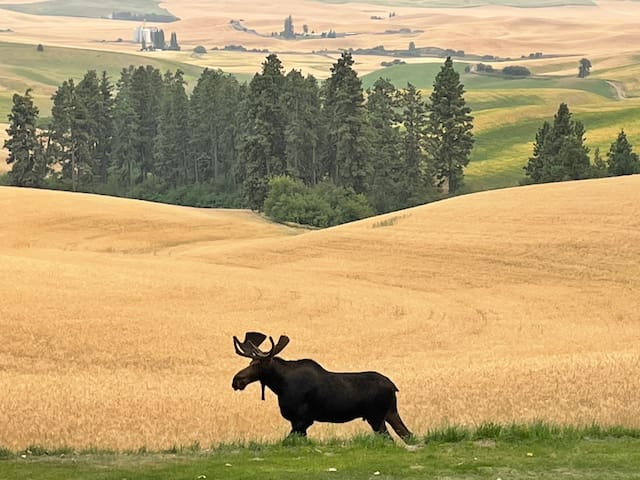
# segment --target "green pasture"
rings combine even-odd
[[[466,91],[479,90],[545,89],[561,89],[585,91],[613,99],[615,95],[614,89],[606,83],[607,78],[592,78],[580,79],[574,76],[553,77],[549,76],[534,76],[527,78],[509,78],[498,74],[492,75],[467,73],[463,71],[470,62],[454,61],[454,66],[461,76],[461,80],[465,87]],[[378,78],[382,77],[387,79],[399,88],[404,87],[409,83],[420,89],[431,90],[434,80],[445,59],[440,63],[404,64],[383,68],[363,76],[362,81],[365,88],[372,86]],[[497,71],[502,68],[499,63],[490,62]],[[527,66],[527,59],[519,63],[523,66]]]
[[[44,46],[44,52],[38,52],[35,45],[16,44],[0,42],[0,105],[0,123],[5,122],[12,105],[13,93],[23,94],[27,88],[31,88],[33,97],[43,117],[48,116],[51,108],[51,96],[64,81],[73,78],[76,82],[82,79],[87,71],[93,69],[100,73],[105,70],[114,84],[119,78],[121,70],[130,66],[151,65],[163,71],[181,69],[184,73],[188,88],[193,88],[202,71],[202,67],[155,58],[152,53],[145,55],[124,54],[95,50],[89,50]]]
[[[627,479],[640,479],[640,435],[638,431],[618,429],[555,427],[543,424],[502,426],[486,423],[472,430],[456,427],[449,427],[431,432],[408,446],[371,435],[364,435],[346,440],[333,440],[322,442],[300,439],[271,443],[242,443],[216,446],[205,451],[197,444],[186,447],[174,447],[164,452],[150,453],[145,451],[112,453],[91,451],[78,453],[70,449],[47,450],[37,446],[16,454],[0,448],[0,478],[17,479],[71,480],[146,479],[200,480],[220,478],[230,479],[409,479],[436,478],[459,479],[550,479],[563,478],[598,479],[606,478]]]
[[[99,18],[107,17],[114,12],[130,12],[136,14],[150,13],[164,15],[172,15],[166,9],[159,7],[159,0],[137,0],[133,1],[121,0],[48,0],[34,3],[27,3],[5,4],[0,6],[2,8],[29,14],[37,15],[58,16],[69,16]]]

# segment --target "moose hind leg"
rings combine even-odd
[[[397,401],[395,395],[388,411],[386,415],[386,422],[388,422],[396,433],[405,441],[410,438],[412,434],[402,420],[398,412],[397,407]]]
[[[386,426],[384,418],[367,418],[366,420],[369,424],[374,432],[381,435],[390,437],[389,433]]]
[[[396,410],[389,412],[386,417],[386,421],[390,424],[393,429],[403,440],[407,440],[413,435],[409,430],[404,423]]]

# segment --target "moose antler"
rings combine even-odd
[[[244,342],[240,342],[236,336],[233,337],[235,351],[238,355],[253,359],[261,359],[273,357],[283,350],[289,342],[289,338],[286,336],[280,336],[277,346],[274,342],[273,338],[270,336],[268,337],[271,344],[271,349],[267,352],[261,351],[258,347],[264,340],[266,337],[264,334],[256,332],[246,332]]]

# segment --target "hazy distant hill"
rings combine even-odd
[[[532,8],[577,5],[595,5],[595,2],[591,0],[494,0],[370,0],[366,3],[394,6],[404,6],[442,8],[463,8],[476,7],[488,5],[500,5],[525,8]],[[318,0],[330,3],[350,3],[349,0]]]
[[[111,17],[116,13],[129,13],[132,20],[167,21],[178,20],[169,11],[159,6],[159,0],[137,0],[133,1],[119,0],[107,0],[103,1],[93,0],[49,0],[43,2],[15,4],[0,4],[0,8],[36,15],[63,16],[101,18]]]

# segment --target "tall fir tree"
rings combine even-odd
[[[447,58],[436,77],[433,90],[430,96],[428,107],[429,121],[426,133],[426,149],[435,169],[436,180],[439,186],[447,185],[449,194],[456,193],[463,184],[464,169],[468,164],[474,141],[472,132],[473,126],[473,118],[464,98],[464,86],[460,81],[460,77],[454,68],[451,56]]]
[[[108,159],[111,136],[111,117],[112,111],[111,87],[105,71],[100,79],[94,70],[89,70],[78,84],[75,92],[78,103],[86,114],[83,125],[77,125],[76,128],[82,129],[86,144],[85,149],[87,157],[85,161],[89,168],[92,182],[106,181],[109,158]]]
[[[608,173],[614,176],[635,174],[640,172],[640,162],[638,154],[633,151],[633,147],[629,142],[624,130],[621,130],[615,142],[611,146],[607,156]]]
[[[110,177],[115,178],[116,183],[131,190],[140,176],[141,168],[138,155],[138,149],[139,123],[132,96],[131,78],[132,69],[122,71],[118,84],[118,92],[115,99],[113,111],[113,137],[111,157],[112,161],[109,170]]]
[[[567,180],[574,180],[589,177],[592,173],[587,147],[585,145],[585,131],[584,126],[581,122],[573,120],[571,112],[565,103],[561,103],[552,123],[545,121],[537,133],[533,149],[533,153],[524,169],[529,181],[534,183],[553,182]]]
[[[428,162],[424,146],[428,122],[427,107],[419,91],[409,82],[406,88],[401,91],[399,96],[400,120],[404,128],[401,132],[401,141],[402,175],[400,180],[402,187],[402,194],[400,199],[403,207],[415,206],[437,198],[438,194],[434,181],[435,176],[433,166]]]
[[[331,69],[331,76],[325,81],[324,88],[323,114],[327,128],[327,139],[325,163],[325,167],[330,179],[338,186],[352,189],[357,193],[365,193],[367,189],[367,180],[370,175],[371,166],[369,162],[370,145],[367,133],[368,128],[361,80],[353,68],[354,62],[351,54],[344,51]]]
[[[238,126],[238,117],[241,103],[240,86],[234,76],[224,73],[220,70],[204,69],[193,90],[189,103],[189,120],[190,140],[189,153],[191,166],[189,178],[196,183],[222,179],[231,179],[235,161],[237,157],[237,145],[236,138]]]
[[[387,79],[379,78],[367,92],[367,100],[366,105],[370,130],[371,154],[370,159],[371,165],[370,176],[368,180],[369,190],[367,197],[376,211],[382,213],[405,207],[401,198],[404,194],[401,180],[404,175],[401,154],[401,135],[399,130],[398,105],[397,91],[394,85]]]
[[[251,208],[261,211],[267,194],[269,177],[287,174],[286,149],[285,138],[286,120],[283,98],[285,79],[281,62],[275,54],[270,54],[263,64],[262,72],[255,75],[250,83],[249,87],[246,107],[249,123],[247,124],[242,147],[245,177],[243,181],[244,192]]]
[[[42,147],[39,141],[36,126],[39,114],[38,108],[34,105],[31,93],[31,89],[27,89],[24,95],[14,94],[12,100],[12,109],[8,117],[9,125],[6,131],[8,138],[3,142],[3,147],[8,150],[7,163],[12,166],[9,173],[11,184],[24,187],[40,187],[48,172],[48,167]]]
[[[92,118],[88,103],[90,89],[85,82],[79,92],[73,79],[69,79],[58,88],[53,97],[52,117],[49,128],[49,135],[50,141],[47,156],[53,156],[61,167],[61,174],[63,179],[71,182],[71,187],[73,191],[89,189],[93,183],[93,168],[92,147],[95,142],[93,134],[95,123]]]
[[[93,113],[96,117],[98,125],[97,134],[97,142],[94,154],[94,174],[97,175],[102,183],[106,183],[111,160],[111,148],[113,136],[113,109],[114,105],[113,86],[106,72],[107,71],[103,71],[99,83],[99,87],[101,99],[98,111]]]
[[[303,77],[299,71],[293,70],[286,75],[284,98],[284,107],[287,118],[285,131],[287,172],[292,176],[301,180],[305,185],[315,185],[320,181],[321,175],[319,161],[319,146],[323,135],[323,131],[320,115],[320,97],[318,81],[312,76]]]
[[[141,182],[154,172],[155,167],[154,144],[158,129],[158,120],[160,113],[160,103],[162,98],[163,84],[162,76],[159,70],[151,65],[141,66],[133,70],[130,76],[130,83],[131,101],[137,116],[136,123],[136,147],[140,168],[140,175],[136,182]]]
[[[180,69],[174,73],[167,71],[164,77],[164,83],[158,121],[158,133],[155,140],[154,151],[156,166],[155,172],[166,185],[173,187],[186,184],[189,171],[188,158],[189,137],[188,118],[188,98],[185,88],[184,74]]]

